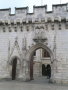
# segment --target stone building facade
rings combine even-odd
[[[41,75],[41,72],[42,64],[48,63],[51,67],[51,76],[50,80],[53,82],[60,83],[68,83],[68,39],[68,4],[58,4],[52,6],[52,11],[47,11],[47,5],[43,6],[34,6],[33,9],[33,13],[29,13],[28,11],[28,7],[19,8],[15,8],[15,14],[11,14],[11,9],[0,9],[0,79],[7,78],[14,79],[12,80],[17,79],[23,80],[25,81],[30,80],[34,78],[34,74],[39,75]],[[42,52],[42,48],[43,49],[48,52],[48,53],[50,57],[44,57],[46,58],[41,57],[41,59],[39,53]],[[35,58],[34,54],[35,50],[37,53]],[[37,73],[36,71],[37,68]],[[35,67],[35,71],[34,69]]]

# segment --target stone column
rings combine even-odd
[[[23,80],[26,81],[30,80],[30,71],[29,73],[30,68],[29,64],[30,62],[25,59],[23,62]]]
[[[26,81],[30,80],[30,61],[26,61],[26,66],[25,71],[26,77]]]

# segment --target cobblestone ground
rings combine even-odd
[[[68,86],[67,85],[65,86],[53,84],[49,83],[47,79],[43,78],[42,79],[38,78],[29,82],[13,81],[1,81],[0,84],[0,90],[68,90]]]

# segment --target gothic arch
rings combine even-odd
[[[14,59],[15,58],[16,58],[20,61],[19,62],[21,66],[21,61],[19,57],[18,56],[15,56],[11,57],[9,64],[10,63],[11,65]]]
[[[41,43],[39,43],[35,45],[30,48],[28,54],[28,59],[30,64],[29,65],[30,68],[29,67],[30,75],[30,79],[33,79],[33,75],[30,74],[33,73],[33,70],[30,70],[33,69],[33,57],[34,51],[40,48],[45,49],[43,50],[49,51],[47,52],[51,55],[50,56],[51,59],[50,59],[52,63],[54,59],[52,51],[45,45]]]
[[[39,43],[35,45],[30,48],[28,53],[29,61],[33,55],[34,51],[40,48],[44,49],[45,50],[49,52],[47,53],[49,53],[51,58],[51,62],[53,62],[54,58],[53,53],[50,48],[45,45],[41,43]]]
[[[8,69],[10,73],[10,77],[12,80],[15,80],[15,78],[18,78],[19,75],[20,69],[21,68],[21,59],[18,56],[12,56],[9,61],[9,64],[8,64]],[[14,72],[15,72],[15,75],[14,74],[15,78],[13,79],[13,76],[12,76],[13,75],[12,72],[13,72],[13,68],[15,66],[15,71]],[[16,64],[13,66],[13,64],[16,57],[16,62],[15,62]],[[16,65],[16,66],[15,65]],[[19,70],[18,70],[19,69]]]

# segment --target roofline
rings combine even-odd
[[[28,5],[27,7],[15,7],[16,10],[23,9],[28,9]]]
[[[0,11],[7,11],[12,9],[10,8],[3,8],[5,9],[0,9]]]
[[[47,6],[48,5],[39,6],[35,6],[34,4],[33,8],[46,8]]]
[[[54,4],[51,6],[64,6],[68,4],[66,3],[64,4]]]

